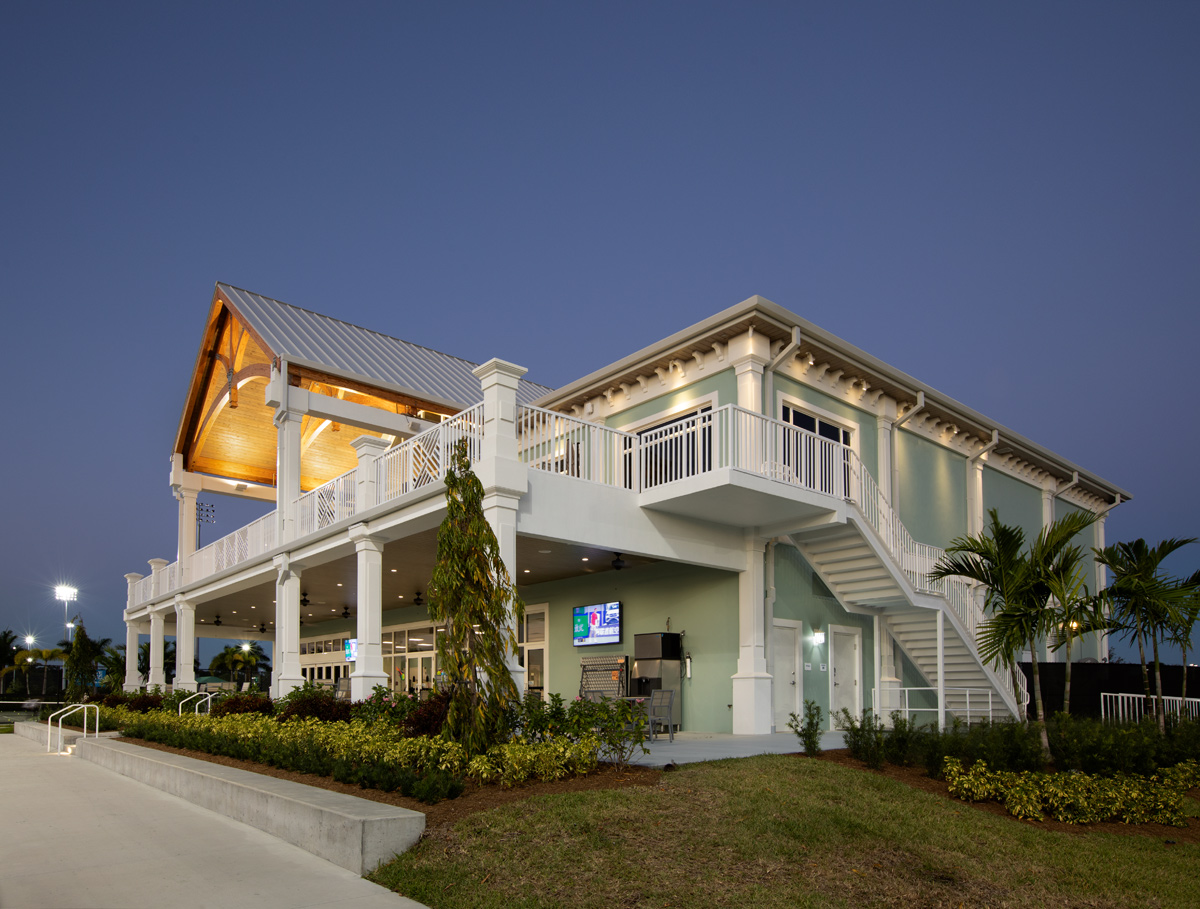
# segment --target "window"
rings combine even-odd
[[[708,472],[713,468],[712,441],[712,406],[709,404],[637,432],[639,442],[642,489]]]
[[[785,402],[782,406],[782,421],[788,423],[832,441],[848,446],[852,446],[852,434],[851,430],[827,419],[796,408]]]
[[[841,498],[850,496],[852,458],[847,450],[852,448],[854,440],[853,430],[831,414],[825,414],[816,409],[802,409],[794,403],[786,400],[781,403],[781,421],[804,431],[785,437],[783,448],[783,462],[801,486]]]

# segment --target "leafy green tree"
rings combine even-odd
[[[64,683],[67,698],[72,701],[81,698],[94,683],[99,660],[105,648],[111,644],[111,638],[93,639],[89,637],[83,624],[77,615],[75,619],[76,628],[72,639],[67,646],[62,648],[66,655],[64,659]]]
[[[438,652],[451,694],[444,732],[473,754],[482,753],[504,734],[506,711],[521,698],[509,669],[509,659],[517,654],[516,624],[522,620],[524,608],[500,555],[498,542],[483,513],[483,486],[471,470],[465,441],[457,444],[445,477],[447,512],[439,530],[437,559],[430,584],[430,617],[445,628],[438,638]]]
[[[1082,545],[1071,544],[1063,547],[1056,557],[1045,567],[1044,580],[1050,595],[1048,603],[1048,621],[1056,629],[1058,640],[1052,649],[1056,651],[1065,647],[1065,679],[1063,713],[1069,714],[1072,676],[1072,649],[1074,641],[1085,634],[1106,630],[1108,626],[1101,604],[1100,598],[1091,594],[1086,582],[1088,566]],[[1089,516],[1088,525],[1094,521],[1094,516]]]
[[[1168,576],[1162,569],[1162,562],[1172,553],[1196,540],[1170,538],[1152,547],[1140,538],[1130,542],[1122,542],[1094,551],[1096,559],[1111,570],[1113,577],[1103,594],[1112,611],[1111,622],[1113,629],[1135,640],[1138,644],[1145,698],[1155,711],[1160,729],[1165,731],[1159,645],[1182,620],[1181,611],[1196,592],[1196,587],[1187,581]],[[1151,693],[1146,648],[1148,640],[1153,654],[1157,699]]]

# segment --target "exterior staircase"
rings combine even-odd
[[[913,541],[860,463],[855,461],[855,475],[847,497],[854,505],[844,523],[822,524],[792,534],[790,538],[839,603],[850,612],[879,614],[883,627],[925,679],[936,704],[939,660],[938,625],[941,614],[941,683],[946,713],[968,720],[984,717],[1022,716],[1027,698],[1023,685],[1015,689],[1011,676],[982,662],[974,638],[982,616],[968,583],[957,578],[934,582],[927,576],[945,551]],[[876,712],[885,715],[902,706],[900,693],[881,690]]]

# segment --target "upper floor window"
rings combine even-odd
[[[852,430],[823,416],[798,408],[785,401],[781,406],[781,418],[783,422],[793,425],[827,439],[848,446],[852,446],[853,440]]]

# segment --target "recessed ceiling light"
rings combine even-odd
[[[530,573],[530,569],[524,569],[524,573]]]
[[[404,597],[403,595],[399,595],[398,598],[400,599],[404,599]]]
[[[311,613],[307,614],[311,617],[313,616],[313,613]]]
[[[233,614],[237,614],[237,611],[235,610],[232,611]]]
[[[343,585],[340,581],[337,585],[338,587],[342,587]]]
[[[391,569],[391,573],[397,573],[397,569]]]
[[[541,554],[549,554],[553,551],[549,549],[543,549],[537,551]]]
[[[583,557],[582,560],[584,562],[588,562],[589,560],[589,558],[587,557]]]
[[[254,606],[249,607],[252,609],[256,609],[256,607]]]

